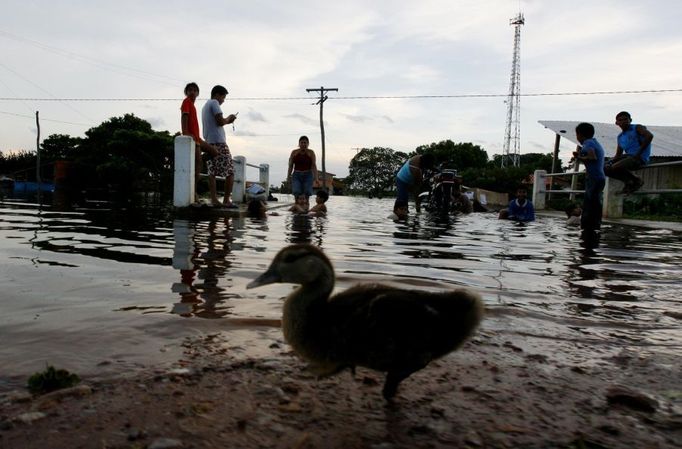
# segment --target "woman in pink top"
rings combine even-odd
[[[307,136],[301,136],[299,139],[299,147],[292,151],[289,159],[287,179],[291,186],[294,197],[303,194],[309,197],[313,195],[313,181],[319,181],[316,163],[315,154],[312,150],[308,148],[309,140]]]

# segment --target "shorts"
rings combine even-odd
[[[406,203],[408,202],[409,194],[409,184],[408,184],[400,179],[401,178],[396,178],[397,196],[397,201],[403,201]]]
[[[213,145],[218,148],[219,154],[211,160],[207,161],[207,170],[209,175],[221,177],[228,177],[234,174],[234,164],[228,145],[225,143],[213,143]]]
[[[617,158],[613,158],[605,163],[606,168],[611,168],[616,167],[619,169],[632,170],[636,170],[646,165],[642,160],[642,159],[636,156],[622,155]]]
[[[299,195],[304,194],[308,197],[312,196],[313,192],[313,174],[311,169],[306,171],[294,171],[292,175],[291,181],[292,185],[292,193],[295,197]]]

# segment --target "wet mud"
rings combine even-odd
[[[360,368],[354,376],[347,371],[329,379],[314,379],[275,331],[265,344],[270,353],[258,358],[236,356],[226,334],[220,333],[184,341],[182,357],[173,365],[107,379],[86,379],[77,387],[37,397],[17,390],[0,394],[0,447],[5,448],[275,448],[623,448],[676,448],[682,440],[682,379],[677,357],[626,346],[605,348],[599,358],[584,357],[590,352],[579,343],[555,341],[550,345],[529,336],[512,336],[484,329],[460,350],[440,359],[403,382],[394,401],[387,403],[381,395],[382,374]]]

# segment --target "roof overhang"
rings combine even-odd
[[[654,139],[652,143],[652,156],[682,156],[682,126],[650,126],[646,125],[647,129],[654,135]],[[609,154],[609,148],[613,148],[615,153],[617,137],[621,130],[617,125],[609,123],[590,122],[595,128],[595,137]],[[575,121],[553,121],[541,120],[538,122],[546,128],[576,144],[578,144],[575,133],[575,128],[581,122]]]

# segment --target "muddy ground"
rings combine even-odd
[[[580,360],[580,344],[573,342],[543,346],[517,335],[513,338],[490,331],[482,331],[461,349],[434,363],[402,383],[395,401],[387,404],[381,395],[382,374],[359,368],[354,378],[348,371],[328,379],[314,379],[275,331],[272,340],[265,342],[272,355],[250,359],[230,356],[225,335],[217,334],[184,343],[184,356],[172,367],[156,368],[111,379],[84,379],[80,386],[33,398],[24,389],[0,394],[0,448],[154,448],[442,448],[682,448],[682,377],[678,358],[664,353],[643,354],[625,346],[604,354],[603,360]],[[557,356],[562,350],[577,357]]]

